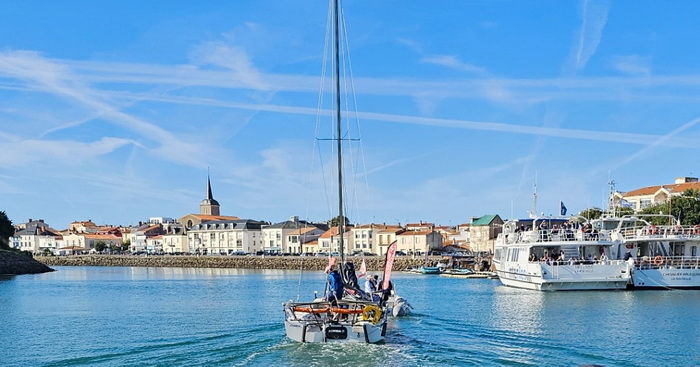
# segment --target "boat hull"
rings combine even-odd
[[[635,289],[700,289],[700,268],[656,268],[650,269],[636,268],[632,275],[633,281],[631,286]]]
[[[499,278],[504,286],[541,291],[570,291],[593,290],[622,290],[626,289],[629,282],[628,278],[604,279],[583,279],[579,280],[569,279],[568,280],[562,279],[548,280],[536,279],[519,276],[515,276],[503,272],[499,272]]]
[[[626,289],[631,280],[627,264],[622,261],[615,261],[610,264],[570,265],[547,265],[543,263],[531,263],[524,267],[514,266],[508,269],[503,269],[503,264],[497,264],[497,272],[500,280],[505,286],[543,291],[588,290],[617,290]]]
[[[362,322],[354,324],[348,323],[320,322],[301,320],[285,320],[285,329],[287,337],[294,341],[304,343],[377,343],[383,341],[385,332],[385,322],[374,324],[367,322]]]

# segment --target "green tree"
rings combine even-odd
[[[590,207],[592,208],[585,209],[580,212],[579,215],[590,220],[591,219],[596,219],[601,217],[603,213],[603,210],[597,207]]]
[[[333,227],[338,225],[340,222],[339,220],[340,216],[337,216],[335,217],[329,221],[329,226]],[[343,216],[345,226],[347,227],[350,223],[349,219],[347,217]]]
[[[687,190],[680,196],[672,196],[667,201],[654,205],[648,207],[640,211],[640,214],[658,214],[671,215],[675,218],[680,221],[682,225],[693,225],[700,224],[700,190]],[[668,218],[652,218],[652,223],[659,225],[670,225]]]
[[[0,211],[0,249],[10,250],[9,241],[10,237],[14,236],[15,230],[13,224],[4,211]]]
[[[97,241],[99,242],[96,242],[94,247],[96,251],[100,252],[104,251],[106,247],[107,247],[105,242],[101,241]]]

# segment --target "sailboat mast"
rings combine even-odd
[[[335,58],[336,109],[337,137],[337,158],[338,180],[338,211],[339,213],[338,220],[339,250],[341,275],[344,259],[344,232],[345,230],[343,201],[342,148],[341,113],[340,77],[340,40],[339,23],[340,19],[339,0],[334,0],[334,36]]]

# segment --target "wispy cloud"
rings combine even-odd
[[[227,41],[213,41],[205,42],[193,48],[190,54],[193,64],[206,66],[213,65],[227,69],[226,77],[239,81],[252,88],[260,90],[265,90],[269,89],[269,85],[264,80],[264,76],[255,68],[244,48],[233,45],[233,40]]]
[[[420,61],[424,63],[428,63],[433,64],[444,66],[455,70],[479,74],[485,74],[485,69],[481,67],[476,66],[472,64],[461,61],[458,57],[450,55],[433,55],[429,56],[423,57]]]
[[[92,88],[78,75],[72,72],[69,67],[54,60],[47,59],[35,52],[25,51],[7,51],[0,54],[0,74],[25,82],[28,87],[36,91],[55,96],[71,102],[85,109],[90,114],[99,115],[104,119],[129,130],[139,137],[143,146],[156,146],[151,151],[165,159],[174,161],[189,165],[196,166],[206,165],[204,158],[210,150],[206,144],[199,144],[189,141],[182,140],[172,133],[139,117],[133,116],[119,110],[118,106],[114,104],[102,93]]]
[[[604,27],[607,22],[608,14],[608,3],[604,0],[600,1],[596,0],[584,0],[581,7],[581,17],[582,22],[572,49],[572,64],[567,67],[569,75],[574,75],[578,72],[584,69],[590,58],[594,55],[601,40]]]
[[[614,69],[626,74],[634,75],[647,76],[651,74],[651,57],[643,57],[635,55],[628,55],[626,56],[616,56],[612,58],[611,63]]]

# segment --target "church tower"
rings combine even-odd
[[[218,202],[213,198],[210,180],[209,174],[207,180],[207,189],[206,198],[200,204],[200,215],[211,215],[220,216],[220,206]]]

